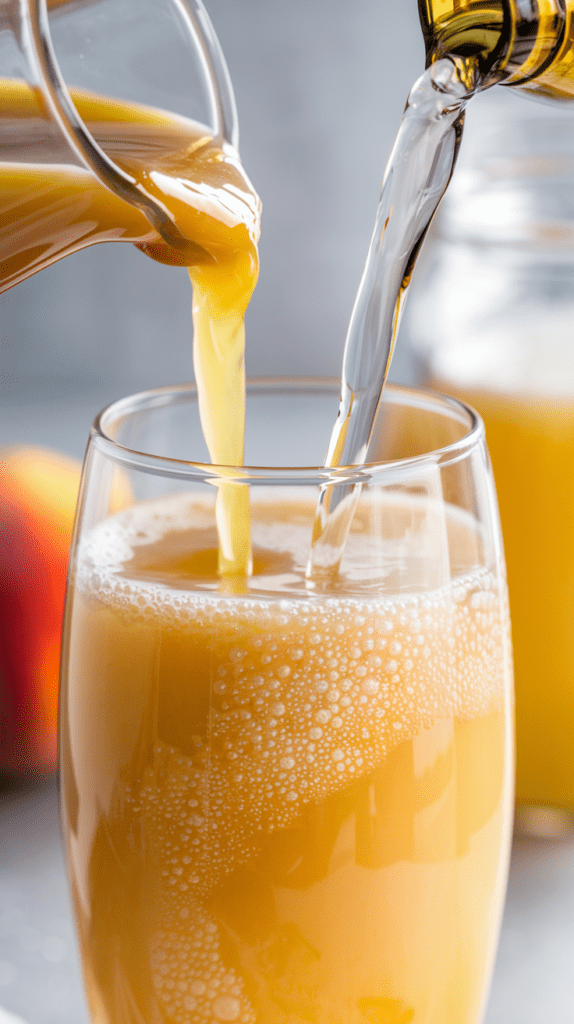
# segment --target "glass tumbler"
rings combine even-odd
[[[366,465],[332,470],[312,467],[320,463],[339,401],[337,384],[278,380],[248,386],[247,456],[254,468],[209,466],[199,427],[195,390],[186,387],[150,392],[115,403],[94,422],[86,457],[69,579],[61,693],[62,810],[72,892],[89,1006],[93,1024],[141,1024],[229,1022],[279,1024],[479,1024],[484,1007],[503,906],[512,818],[512,670],[504,565],[495,498],[481,420],[461,403],[428,393],[388,387]],[[360,485],[360,494],[338,575],[318,580],[304,578],[317,500],[323,485]],[[254,572],[247,578],[222,579],[217,572],[216,496],[231,485],[248,489]]]

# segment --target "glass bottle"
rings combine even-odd
[[[574,98],[574,0],[541,0],[537,3],[526,3],[521,0],[419,0],[419,9],[429,64],[451,53],[466,58],[478,68],[482,88],[500,82],[543,96],[569,100]]]

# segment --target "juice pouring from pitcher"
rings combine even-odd
[[[71,252],[101,241],[130,241],[157,261],[187,267],[193,285],[194,361],[205,437],[213,463],[234,466],[243,463],[245,369],[244,365],[244,315],[257,280],[260,202],[242,167],[236,148],[235,108],[227,71],[207,15],[199,0],[189,0],[175,7],[189,38],[191,53],[200,65],[211,111],[211,127],[157,108],[101,96],[64,84],[53,48],[47,11],[39,0],[15,0],[0,9],[4,41],[12,44],[10,69],[19,62],[23,77],[0,78],[0,215],[3,227],[0,239],[0,292]],[[218,493],[221,575],[246,575],[250,572],[249,515],[246,490],[229,482]],[[48,4],[58,17],[66,14],[69,4],[62,0]]]

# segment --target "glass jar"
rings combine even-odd
[[[543,807],[574,813],[574,451],[574,115],[567,106],[545,106],[526,103],[508,91],[499,89],[480,95],[471,106],[459,164],[413,290],[409,313],[410,338],[423,359],[425,380],[434,387],[463,397],[478,408],[484,419],[497,484],[507,559],[516,668],[517,716],[517,798],[520,808]]]

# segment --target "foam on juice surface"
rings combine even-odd
[[[436,732],[442,723],[484,721],[501,711],[508,682],[506,609],[503,585],[486,568],[474,569],[432,593],[366,596],[290,596],[193,592],[124,573],[149,547],[187,527],[184,504],[177,501],[170,506],[131,510],[104,523],[84,539],[76,575],[76,601],[86,601],[86,614],[98,616],[118,641],[128,635],[135,650],[144,635],[159,631],[162,656],[169,662],[169,676],[158,669],[155,720],[149,729],[144,771],[121,793],[125,826],[131,834],[145,835],[147,854],[157,866],[153,875],[157,906],[149,937],[150,970],[155,997],[168,1018],[178,1022],[255,1021],[268,996],[268,985],[282,986],[293,971],[316,991],[319,968],[312,948],[295,927],[279,926],[267,942],[241,943],[243,960],[231,967],[228,950],[236,920],[257,916],[253,894],[235,883],[264,860],[267,871],[278,870],[273,836],[286,835],[337,794],[361,790],[401,744]],[[341,1007],[322,1005],[320,995],[290,994],[280,997],[302,1013],[341,1019]],[[375,867],[367,838],[369,817],[356,808],[358,841],[366,867]],[[286,885],[308,872],[310,880],[321,873],[316,854],[307,851]],[[292,524],[287,531],[293,557],[300,545],[303,569],[309,531]],[[183,691],[186,686],[194,692],[192,713]]]

